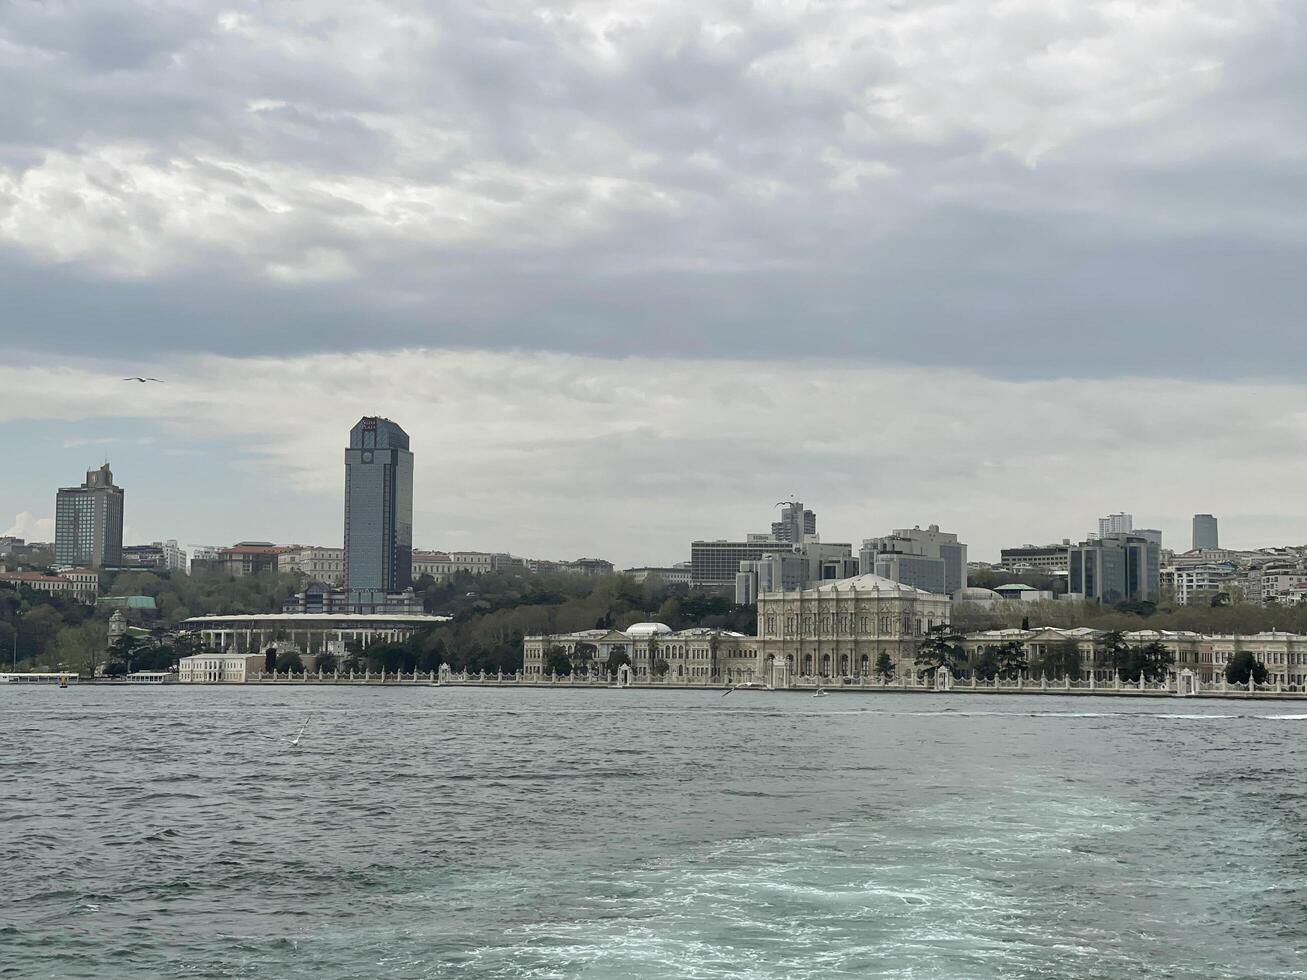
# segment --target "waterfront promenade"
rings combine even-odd
[[[796,693],[814,695],[821,689],[829,694],[962,694],[1072,696],[1161,697],[1307,700],[1307,692],[1288,685],[1233,685],[1223,680],[1202,682],[1190,678],[1188,692],[1182,695],[1178,689],[1184,682],[1179,674],[1160,682],[1085,679],[1077,681],[1021,678],[992,680],[952,679],[944,686],[927,679],[882,681],[868,678],[829,679],[793,676],[785,686],[748,685],[732,686],[718,680],[665,679],[627,682],[619,685],[604,677],[568,677],[526,678],[521,675],[441,671],[390,672],[366,671],[321,673],[254,673],[243,685],[314,686],[436,686],[441,687],[582,690],[709,690],[740,695],[751,693]],[[242,686],[237,684],[213,683],[202,686]]]

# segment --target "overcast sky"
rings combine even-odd
[[[1001,545],[1082,536],[1102,513],[1124,509],[1184,547],[1193,511],[1217,512],[1227,545],[1307,542],[1307,330],[1307,3],[1264,0],[829,2],[470,2],[149,3],[0,0],[0,529],[48,538],[55,491],[107,457],[128,493],[128,540],[223,544],[242,538],[339,544],[345,435],[361,414],[389,415],[412,434],[417,461],[415,536],[419,546],[492,549],[548,557],[603,556],[623,564],[685,560],[690,540],[766,529],[774,502],[795,492],[817,511],[825,540],[849,540],[936,521],[991,558]],[[139,372],[168,379],[148,388],[117,380]]]

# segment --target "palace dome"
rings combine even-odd
[[[828,581],[816,586],[815,591],[826,592],[882,593],[929,596],[934,594],[881,576],[869,573],[848,578]]]
[[[654,622],[644,622],[631,625],[624,631],[629,638],[647,638],[654,635],[668,634],[674,632],[665,624]]]
[[[1003,597],[997,592],[987,588],[972,586],[957,591],[952,595],[955,601],[989,602],[1000,601]]]

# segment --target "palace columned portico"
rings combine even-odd
[[[344,655],[347,643],[356,642],[364,649],[375,642],[401,642],[420,630],[447,621],[448,617],[421,615],[311,614],[257,614],[253,615],[224,615],[195,617],[182,622],[179,628],[199,635],[203,647],[208,650],[240,654],[260,653],[279,644],[289,646],[309,655],[328,653]]]

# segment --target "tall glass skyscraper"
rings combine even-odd
[[[1194,550],[1205,549],[1219,549],[1218,523],[1217,518],[1210,514],[1195,514],[1193,518],[1192,531],[1192,546]]]
[[[351,601],[366,602],[361,593],[397,592],[412,585],[412,534],[413,456],[409,449],[409,437],[400,426],[384,418],[364,417],[352,428],[345,456],[345,503],[344,524],[345,586],[351,595]]]
[[[124,490],[113,483],[113,474],[106,463],[98,469],[88,471],[83,486],[58,489],[56,501],[54,556],[56,564],[92,568],[117,566],[121,564],[124,508]]]

